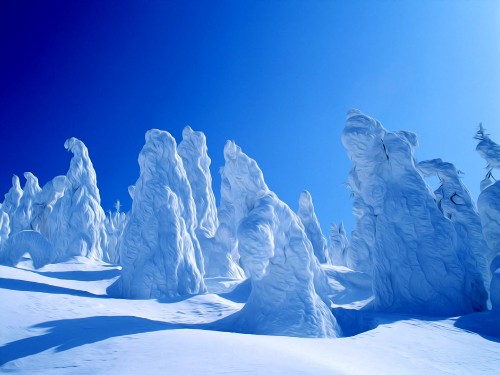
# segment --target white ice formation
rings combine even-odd
[[[110,262],[116,264],[120,264],[119,244],[121,240],[128,217],[124,212],[120,212],[120,203],[121,202],[117,201],[115,207],[117,211],[113,212],[110,211],[106,217],[104,224],[106,235],[104,247],[105,249],[106,259]]]
[[[389,132],[377,121],[357,111],[349,111],[342,137],[342,141],[353,163],[349,178],[349,183],[355,197],[354,210],[357,217],[356,229],[352,236],[349,251],[359,252],[370,261],[372,269],[374,300],[372,306],[376,310],[440,316],[465,314],[474,311],[480,311],[486,308],[487,295],[481,274],[477,267],[474,251],[460,238],[454,225],[439,209],[434,196],[416,168],[413,153],[417,143],[417,136],[409,131]]]
[[[225,164],[222,174],[225,202],[232,202],[230,211],[226,206],[226,211],[238,225],[236,231],[230,233],[240,256],[240,261],[251,282],[252,290],[244,308],[230,318],[234,330],[248,333],[310,337],[335,337],[342,334],[329,308],[325,303],[328,285],[326,277],[320,267],[311,243],[298,216],[272,192],[268,188],[264,181],[263,175],[256,162],[243,153],[237,145],[228,140],[224,148]]]
[[[346,251],[349,242],[348,241],[346,232],[343,223],[339,225],[333,223],[330,228],[330,244],[329,253],[331,261],[331,264],[339,266],[347,266],[346,259],[347,256]]]
[[[2,211],[6,213],[9,217],[11,223],[15,212],[19,206],[21,198],[23,194],[23,191],[20,185],[20,181],[18,176],[14,175],[12,178],[12,186],[9,190],[5,195],[4,201],[1,207]]]
[[[483,234],[490,250],[489,258],[487,259],[491,261],[490,266],[491,273],[490,296],[493,309],[500,309],[500,181],[494,181],[492,174],[493,168],[500,168],[500,146],[493,141],[485,133],[481,125],[476,137],[480,141],[476,149],[487,162],[488,174],[481,184],[481,192],[478,198],[477,204],[482,226]]]
[[[75,256],[82,256],[97,260],[103,259],[102,243],[105,235],[104,228],[105,214],[100,205],[100,197],[96,181],[96,174],[84,143],[75,138],[70,138],[64,144],[65,148],[73,154],[68,172],[64,180],[65,184],[62,196],[55,203],[47,220],[46,229],[42,232],[53,245],[57,254],[57,261],[64,261]],[[53,183],[51,189],[56,190],[46,194],[51,197],[55,197],[60,187],[60,180]]]
[[[42,235],[38,232],[31,230],[24,230],[13,234],[7,239],[2,248],[0,255],[0,263],[10,266],[15,266],[22,258],[25,253],[30,253],[34,268],[40,268],[55,261],[56,257],[55,251],[51,243]]]
[[[314,207],[311,195],[307,190],[301,192],[299,199],[299,208],[297,213],[305,229],[306,235],[311,242],[313,247],[315,256],[318,258],[319,262],[324,264],[330,262],[330,259],[328,249],[328,245],[325,237],[322,232],[320,225],[314,210]]]
[[[195,234],[196,218],[196,210],[191,191],[182,160],[178,154],[175,139],[167,132],[154,129],[147,132],[145,136],[145,144],[139,155],[140,175],[133,190],[133,202],[119,247],[120,263],[123,267],[121,276],[108,289],[108,294],[117,297],[139,299],[172,297],[181,295],[202,293],[206,291],[203,279],[203,257]]]

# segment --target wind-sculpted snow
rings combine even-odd
[[[100,205],[100,198],[96,180],[96,174],[84,143],[75,138],[70,138],[64,143],[65,148],[73,154],[68,172],[64,181],[65,185],[62,197],[58,199],[48,217],[46,229],[42,231],[53,245],[57,253],[57,261],[64,261],[75,256],[83,256],[93,259],[103,259],[103,253],[101,244],[105,235],[104,230],[105,214]],[[60,181],[54,182],[47,195],[55,197],[58,193]]]
[[[445,217],[452,221],[455,227],[455,230],[463,245],[471,250],[475,256],[476,267],[480,272],[484,281],[486,290],[489,289],[489,278],[490,273],[488,268],[489,258],[490,254],[482,232],[481,220],[469,192],[460,179],[459,173],[453,164],[444,162],[440,159],[435,159],[418,163],[418,169],[426,176],[434,176],[438,177],[440,181],[440,185],[434,193],[438,207]]]
[[[341,266],[347,266],[346,259],[346,250],[349,242],[348,241],[346,232],[343,223],[339,225],[333,223],[330,228],[330,246],[329,253],[331,261],[331,264]]]
[[[252,289],[248,301],[241,311],[229,318],[234,330],[248,333],[311,337],[335,337],[341,334],[334,317],[320,295],[327,301],[328,284],[326,276],[321,269],[311,244],[297,215],[273,193],[267,187],[257,163],[246,155],[232,142],[227,142],[224,153],[226,162],[223,172],[223,185],[227,202],[234,202],[230,213],[238,225],[234,240],[237,245],[241,263],[251,281]],[[238,194],[242,200],[233,200],[230,194]]]
[[[178,152],[182,160],[191,189],[196,208],[196,213],[197,223],[195,232],[202,249],[204,260],[205,276],[212,277],[222,276],[226,277],[239,276],[236,266],[228,254],[220,249],[216,244],[215,235],[218,225],[217,212],[215,198],[212,188],[212,179],[209,166],[211,162],[207,152],[206,139],[204,134],[198,131],[194,131],[188,126],[184,128],[182,135],[183,139],[178,146]]]
[[[8,238],[10,233],[10,222],[9,215],[5,212],[3,212],[0,208],[0,253],[3,245]]]
[[[31,227],[32,229],[42,233],[47,233],[47,227],[49,218],[57,201],[63,196],[66,182],[66,176],[57,176],[45,184],[42,189],[38,192],[34,198],[33,207],[33,211],[31,223]]]
[[[31,230],[31,221],[33,217],[33,208],[34,200],[36,196],[41,190],[39,185],[38,180],[32,173],[26,172],[24,175],[26,182],[23,189],[23,193],[19,201],[19,205],[15,211],[13,215],[11,223],[12,233],[17,233],[24,230]]]
[[[146,142],[139,156],[140,176],[135,185],[132,208],[119,246],[120,262],[123,268],[121,276],[108,289],[108,295],[126,298],[141,299],[171,297],[180,295],[202,293],[206,290],[203,280],[203,260],[194,231],[196,223],[196,211],[190,187],[182,161],[176,150],[176,142],[170,134],[164,131],[154,129],[147,132],[145,138]]]
[[[476,150],[482,158],[486,160],[487,164],[487,168],[488,172],[486,176],[488,178],[491,176],[492,170],[496,168],[500,168],[500,146],[492,140],[490,139],[489,135],[485,133],[485,130],[480,123],[479,131],[476,134],[475,139],[479,140]]]
[[[9,266],[15,266],[21,259],[25,253],[29,253],[33,262],[33,266],[36,268],[40,268],[55,261],[56,254],[52,245],[45,237],[38,232],[31,230],[23,230],[25,231],[18,232],[9,237],[2,248],[0,254],[0,263]]]
[[[308,191],[305,190],[300,193],[298,215],[305,229],[306,235],[311,242],[314,250],[315,255],[321,263],[329,263],[328,245],[326,239],[321,230],[319,222],[315,213],[311,195]]]
[[[415,166],[413,151],[417,144],[417,136],[409,132],[390,132],[384,129],[379,122],[357,111],[350,111],[342,139],[353,164],[349,180],[355,199],[354,211],[357,217],[357,225],[350,244],[353,252],[359,252],[357,246],[361,244],[361,253],[371,255],[372,268],[374,299],[372,307],[377,310],[430,315],[456,315],[485,309],[487,296],[474,254],[468,243],[461,238],[454,225],[439,209],[434,197]]]

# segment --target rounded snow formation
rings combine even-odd
[[[181,295],[202,293],[206,291],[203,279],[203,259],[194,231],[196,224],[196,211],[190,187],[182,161],[176,150],[176,140],[167,132],[155,129],[146,132],[146,142],[139,155],[140,175],[133,190],[133,204],[119,246],[120,263],[123,267],[121,276],[108,289],[108,295],[124,298],[140,299],[173,297]]]
[[[33,208],[33,214],[31,224],[32,229],[43,233],[47,233],[47,222],[57,201],[63,196],[66,183],[66,176],[57,176],[45,184],[39,193],[34,197]]]
[[[37,232],[32,230],[25,230],[10,236],[3,246],[0,257],[0,263],[10,266],[15,266],[22,258],[25,253],[28,253],[31,257],[34,268],[38,269],[46,265],[54,262],[56,255],[52,245],[44,236]]]
[[[82,256],[96,260],[103,260],[102,242],[105,236],[104,227],[105,214],[100,204],[100,197],[96,179],[96,174],[84,143],[75,138],[70,138],[64,144],[65,148],[73,154],[68,172],[64,180],[60,179],[53,182],[52,186],[46,188],[52,191],[45,193],[49,196],[55,197],[60,194],[60,185],[63,180],[65,185],[62,195],[54,205],[48,217],[45,228],[42,232],[55,247],[57,254],[57,261],[65,261],[75,256]]]
[[[226,144],[225,154],[226,162],[223,173],[226,198],[236,191],[241,200],[229,200],[234,203],[232,213],[237,224],[236,239],[241,264],[251,281],[252,290],[246,305],[240,311],[229,318],[233,330],[246,333],[308,337],[337,337],[342,335],[335,318],[325,303],[327,291],[327,280],[319,265],[311,244],[297,215],[273,193],[269,190],[264,182],[262,173],[255,162],[246,155],[233,142]]]
[[[305,229],[306,235],[311,242],[313,247],[315,256],[316,256],[321,264],[330,263],[330,258],[328,250],[328,245],[326,239],[321,230],[319,222],[315,213],[311,194],[306,190],[301,192],[299,199],[299,208],[297,213]]]
[[[413,153],[418,140],[415,134],[408,132],[389,132],[377,121],[357,111],[349,112],[342,139],[353,164],[349,179],[349,183],[355,197],[354,210],[357,221],[348,250],[351,264],[359,267],[364,260],[368,263],[373,279],[374,300],[372,307],[377,310],[416,314],[440,316],[458,315],[486,309],[487,295],[474,252],[469,243],[461,238],[454,224],[439,208],[436,199],[416,168]]]

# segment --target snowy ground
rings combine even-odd
[[[47,266],[38,271],[30,270],[30,262],[26,261],[15,268],[0,266],[0,372],[30,374],[160,374],[351,374],[500,374],[500,318],[489,313],[475,314],[460,318],[440,319],[420,319],[406,316],[386,315],[377,317],[379,324],[377,328],[354,336],[338,339],[311,339],[248,335],[210,330],[210,324],[240,309],[245,296],[235,293],[224,294],[235,286],[234,281],[219,279],[206,280],[211,294],[162,301],[154,300],[133,301],[107,298],[104,290],[121,272],[113,266],[72,262]]]

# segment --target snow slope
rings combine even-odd
[[[474,333],[486,319],[494,319],[486,313],[473,314],[463,318],[433,319],[399,315],[377,315],[378,327],[370,331],[351,337],[336,339],[316,339],[240,334],[213,330],[210,324],[239,310],[243,305],[224,298],[225,293],[159,300],[124,300],[103,297],[106,288],[119,274],[117,267],[92,263],[82,258],[75,262],[49,265],[38,271],[33,271],[29,261],[21,263],[18,269],[0,266],[0,319],[2,326],[0,333],[0,372],[19,374],[203,374],[355,374],[489,374],[500,373],[500,331],[496,337]]]

